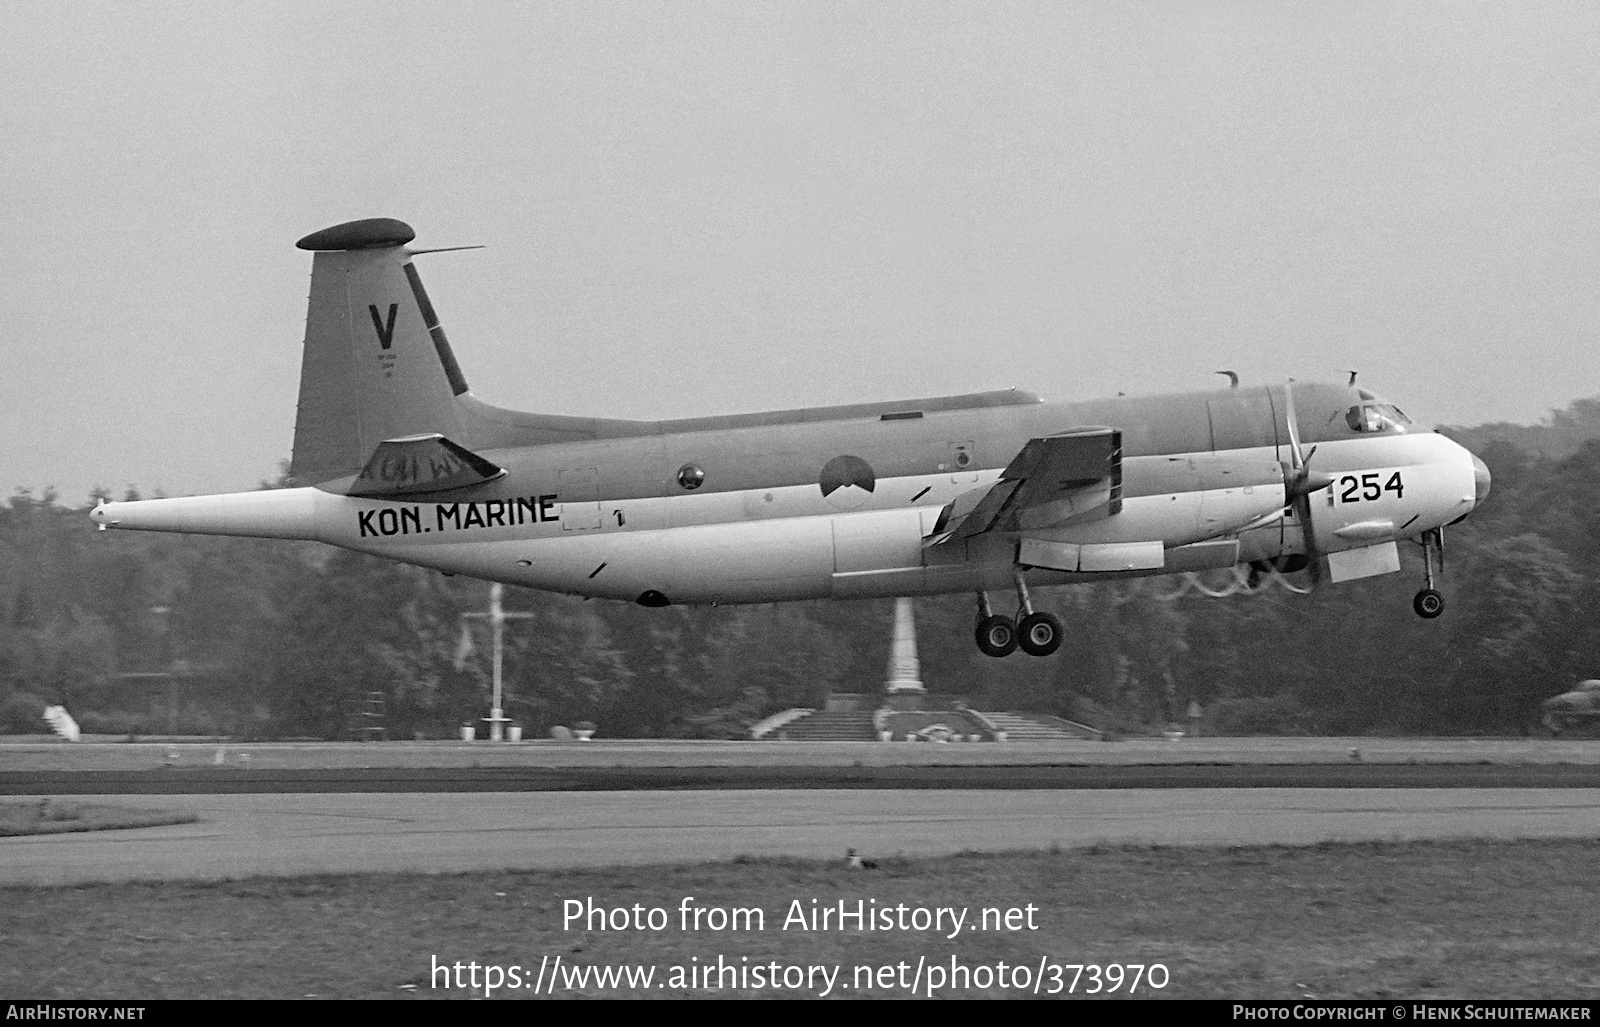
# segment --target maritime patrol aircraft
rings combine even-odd
[[[1033,606],[1032,588],[1248,565],[1254,574],[1308,570],[1314,578],[1342,582],[1399,570],[1398,541],[1421,542],[1426,581],[1413,606],[1428,619],[1444,609],[1433,579],[1445,527],[1464,518],[1489,492],[1490,474],[1480,459],[1439,433],[1418,430],[1398,408],[1356,384],[1296,383],[1147,397],[1052,403],[1018,390],[670,421],[643,421],[524,413],[492,406],[473,397],[413,262],[412,228],[383,217],[346,223],[306,235],[296,245],[314,254],[290,477],[296,488],[101,504],[91,512],[99,527],[312,540],[447,572],[573,595],[631,601],[650,607],[971,592],[977,598],[976,643],[989,656],[1054,653],[1066,630],[1058,618]],[[1015,617],[991,605],[990,592],[1015,593]]]

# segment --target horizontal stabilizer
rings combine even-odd
[[[445,491],[484,483],[506,475],[506,470],[436,433],[387,440],[379,444],[348,491],[348,495],[364,497],[383,497]]]

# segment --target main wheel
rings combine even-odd
[[[1430,589],[1423,589],[1417,593],[1414,599],[1413,606],[1417,615],[1425,619],[1431,619],[1436,618],[1442,614],[1444,607],[1444,597],[1437,591]]]
[[[999,615],[985,617],[978,623],[975,634],[977,646],[984,654],[993,657],[1005,657],[1016,649],[1018,642],[1016,626],[1010,618]]]
[[[1019,644],[1026,653],[1035,656],[1046,656],[1055,652],[1062,643],[1064,630],[1061,621],[1049,613],[1038,612],[1023,618],[1018,627]]]

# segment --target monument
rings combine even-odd
[[[912,598],[902,597],[895,600],[894,628],[889,660],[886,690],[890,696],[905,695],[920,697],[926,694],[926,689],[920,679],[920,665],[917,653],[913,605]]]

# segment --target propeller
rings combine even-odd
[[[1331,485],[1334,481],[1331,476],[1314,472],[1308,466],[1316,451],[1316,445],[1303,454],[1299,433],[1293,393],[1293,378],[1285,383],[1286,419],[1290,445],[1291,463],[1285,474],[1285,495],[1301,525],[1309,572],[1313,585],[1320,584],[1322,574],[1320,553],[1317,548],[1312,522],[1311,495]]]

